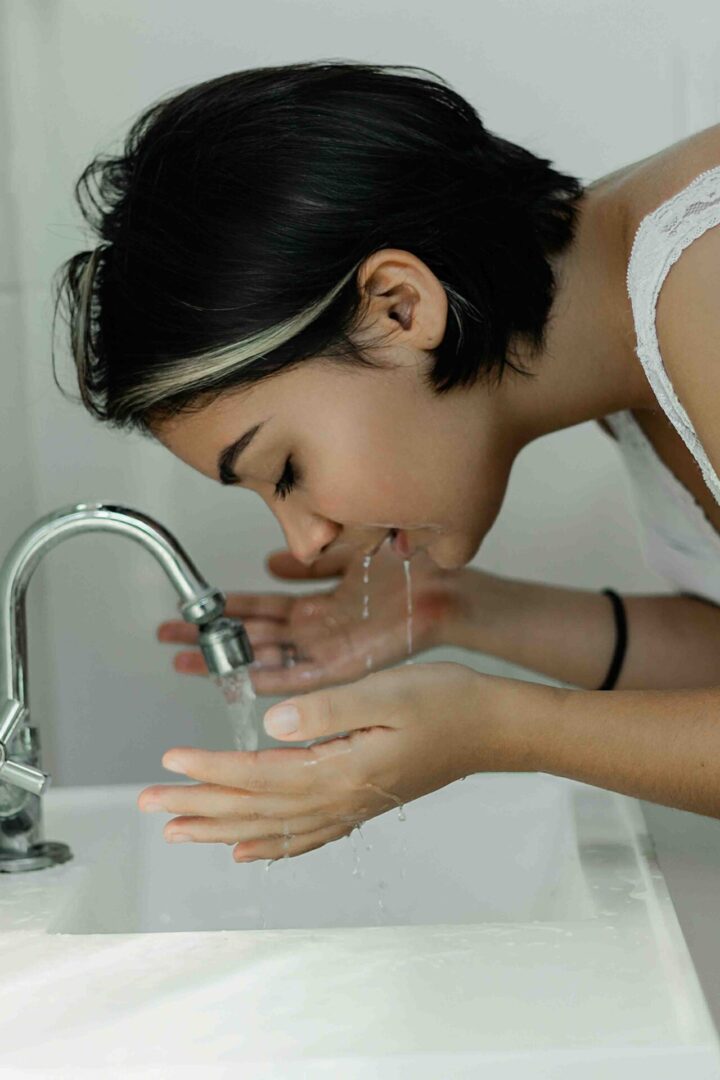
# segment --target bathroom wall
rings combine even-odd
[[[284,546],[280,529],[265,506],[252,493],[222,488],[195,474],[147,439],[109,432],[60,394],[51,378],[51,276],[65,257],[92,244],[73,201],[72,187],[92,155],[116,149],[137,112],[163,94],[239,68],[317,58],[348,58],[423,65],[440,73],[477,106],[486,124],[588,181],[720,119],[720,55],[716,0],[635,0],[496,0],[394,1],[266,0],[260,5],[227,0],[122,0],[5,0],[0,7],[0,134],[4,143],[0,176],[0,307],[3,329],[0,381],[3,498],[0,503],[0,538],[4,550],[33,516],[76,501],[106,500],[144,509],[172,528],[208,579],[228,589],[285,589],[262,569],[265,552]],[[146,553],[116,539],[92,537],[53,551],[34,586],[31,675],[35,710],[56,784],[160,780],[160,755],[171,744],[229,745],[224,704],[208,681],[178,676],[170,669],[172,650],[154,641],[155,624],[174,613],[174,594]],[[669,589],[642,561],[625,475],[610,440],[590,424],[541,439],[519,456],[502,513],[475,561],[477,565],[499,573],[563,584],[637,591]],[[57,325],[55,347],[62,382],[73,388],[63,327]],[[491,672],[512,670],[480,656],[476,665]]]

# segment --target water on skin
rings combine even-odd
[[[399,821],[405,821],[406,817],[404,813],[404,804],[399,798],[391,793],[385,791],[375,784],[368,782],[365,786],[375,791],[385,797],[390,799],[399,809]]]

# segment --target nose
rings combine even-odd
[[[314,515],[290,516],[286,513],[281,517],[277,515],[284,533],[289,549],[295,558],[308,567],[319,557],[328,545],[334,541],[341,531],[342,526],[328,519]]]

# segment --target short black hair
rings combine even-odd
[[[99,238],[98,246],[72,256],[56,273],[56,313],[66,296],[72,349],[82,401],[95,416],[114,425],[148,431],[150,422],[190,408],[217,393],[268,377],[311,357],[374,365],[372,351],[351,339],[364,311],[356,270],[371,254],[386,247],[404,249],[422,260],[444,286],[449,303],[446,335],[433,353],[429,380],[436,393],[474,384],[482,376],[502,377],[505,366],[530,375],[513,362],[520,339],[536,354],[544,348],[546,326],[556,287],[549,256],[564,250],[574,238],[582,182],[553,168],[551,162],[487,130],[475,109],[440,77],[424,68],[333,59],[237,71],[200,83],[149,106],[132,124],[121,155],[98,155],[84,170],[73,190],[82,213]]]

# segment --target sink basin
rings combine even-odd
[[[496,1080],[635,1080],[652,1068],[653,1080],[716,1080],[720,1072],[718,1039],[636,800],[570,780],[530,773],[474,775],[407,805],[403,822],[395,809],[366,823],[359,833],[294,859],[236,865],[228,845],[168,845],[161,837],[167,814],[142,815],[134,803],[143,785],[53,789],[45,797],[45,836],[70,844],[75,858],[61,867],[0,877],[0,948],[13,1006],[0,1021],[3,1067],[48,1068],[61,1060],[69,1077],[90,1066],[108,1076],[160,1075],[291,1080],[325,1076],[347,1080],[447,1080],[487,1075]]]
[[[360,832],[293,859],[235,865],[229,845],[168,845],[161,833],[168,814],[145,815],[134,810],[125,790],[103,801],[102,820],[95,809],[78,830],[76,794],[59,792],[47,815],[46,830],[69,841],[79,863],[93,847],[91,834],[99,830],[105,841],[68,904],[49,930],[64,933],[195,931],[351,927],[384,925],[471,924],[493,922],[558,922],[592,918],[595,910],[580,862],[572,815],[567,812],[568,791],[547,776],[494,775],[472,776],[413,802],[405,811],[405,822],[393,810],[367,822]],[[85,797],[95,806],[92,791]]]

